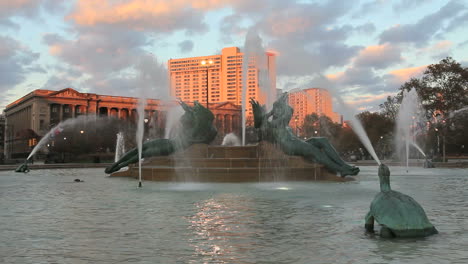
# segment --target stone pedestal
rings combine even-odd
[[[185,150],[169,156],[147,158],[142,165],[142,180],[149,181],[212,182],[251,182],[274,181],[346,181],[351,178],[341,178],[330,172],[322,165],[305,161],[301,156],[288,156],[271,144],[266,142],[262,142],[256,145],[235,147],[215,146],[200,144],[194,145]],[[126,171],[113,172],[110,177],[129,177],[138,178],[138,164],[132,166]]]

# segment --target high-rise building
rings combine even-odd
[[[323,115],[329,117],[332,121],[337,123],[341,123],[341,116],[333,111],[332,102],[332,98],[330,94],[326,89],[318,88],[309,88],[304,90],[289,92],[289,102],[290,106],[294,109],[294,114],[290,124],[291,127],[300,127],[303,125],[306,115],[312,114]]]
[[[203,104],[209,103],[230,102],[236,105],[242,105],[242,88],[243,58],[244,54],[236,47],[228,47],[222,49],[221,54],[187,58],[171,59],[168,62],[170,85],[170,94],[186,102],[190,102],[197,101]],[[266,63],[262,66],[259,65],[258,58],[253,57],[249,58],[247,78],[247,91],[246,96],[248,101],[250,97],[263,103],[270,97],[275,98],[276,86],[276,81],[275,58],[274,54],[266,52]],[[261,91],[260,86],[265,87],[270,87],[265,91]],[[251,104],[247,103],[249,110]]]

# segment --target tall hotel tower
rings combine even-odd
[[[243,55],[237,47],[227,47],[222,49],[221,55],[213,55],[187,58],[169,59],[168,64],[170,83],[170,92],[171,96],[178,98],[185,102],[189,102],[198,101],[204,105],[208,102],[213,103],[230,102],[236,105],[242,105],[242,87]],[[260,86],[273,87],[272,91],[276,91],[276,81],[275,56],[271,53],[266,53],[267,62],[265,67],[258,67],[255,58],[250,58],[248,67],[246,100],[248,109],[250,109],[249,99],[252,98],[264,103],[270,92],[264,92],[260,90]],[[270,83],[259,83],[262,78],[263,74],[267,74]],[[271,91],[268,87],[267,91]]]

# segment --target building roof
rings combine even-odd
[[[5,111],[13,107],[34,97],[49,97],[66,98],[72,96],[75,98],[100,100],[111,101],[120,101],[124,100],[137,102],[139,98],[135,97],[120,96],[102,95],[97,94],[93,93],[83,93],[79,92],[72,88],[66,88],[58,91],[42,89],[37,89],[14,101],[6,106]],[[158,99],[147,99],[152,104],[158,104],[160,100]]]

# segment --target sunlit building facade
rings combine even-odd
[[[304,90],[289,92],[289,102],[290,106],[294,108],[294,114],[292,119],[289,125],[294,128],[303,126],[304,121],[306,116],[314,113],[318,115],[323,115],[329,117],[333,122],[337,123],[341,123],[341,116],[337,113],[333,111],[332,101],[332,97],[329,92],[325,89],[319,88],[309,88]]]
[[[203,104],[210,103],[230,102],[236,105],[242,105],[243,69],[243,54],[238,47],[228,47],[222,49],[221,54],[177,59],[170,59],[168,62],[170,85],[170,94],[174,97],[179,98],[185,102],[192,102],[197,101]],[[273,53],[266,53],[266,63],[265,67],[259,67],[255,58],[250,58],[249,61],[247,77],[247,91],[246,95],[247,99],[252,98],[261,102],[265,103],[266,98],[276,92],[276,80],[275,57]],[[261,84],[264,86],[273,87],[272,92],[264,92],[260,90],[262,71],[267,71],[264,76],[268,76],[267,84]]]
[[[138,98],[134,97],[101,95],[92,93],[81,93],[69,87],[58,91],[39,89],[33,91],[6,106],[4,116],[0,116],[0,125],[2,142],[0,146],[6,159],[25,158],[42,137],[52,128],[65,120],[84,115],[93,115],[103,117],[110,117],[135,123],[137,119],[137,112]],[[220,138],[216,141],[221,141],[224,135],[231,132],[240,133],[240,107],[229,102],[222,103],[210,103],[210,107],[215,117],[215,124]],[[145,108],[145,120],[149,127],[165,127],[167,109],[177,102],[163,102],[157,99],[148,99]]]

